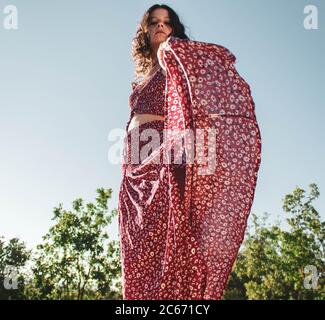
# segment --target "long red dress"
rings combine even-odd
[[[123,299],[168,299],[173,300],[210,299],[217,300],[222,298],[232,268],[243,240],[248,218],[253,201],[261,157],[261,137],[255,114],[255,107],[249,86],[234,68],[236,58],[227,48],[214,44],[169,37],[163,50],[164,61],[166,66],[166,77],[159,69],[144,87],[135,87],[130,97],[131,114],[127,127],[135,111],[166,115],[165,121],[157,120],[145,123],[126,133],[124,152],[123,177],[119,193],[118,217],[119,225],[122,271]],[[180,161],[176,165],[170,161]],[[176,148],[181,140],[180,148]]]

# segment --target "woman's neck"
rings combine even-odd
[[[149,76],[152,75],[156,70],[160,68],[160,65],[158,61],[155,65],[153,65],[149,72],[148,71],[147,77],[151,77]]]

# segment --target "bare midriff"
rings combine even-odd
[[[164,121],[165,119],[165,117],[161,115],[152,114],[146,113],[141,114],[139,113],[134,113],[134,114],[130,122],[128,127],[128,131],[147,122],[158,120]]]

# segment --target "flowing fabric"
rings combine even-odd
[[[209,299],[217,300],[222,298],[232,268],[243,240],[253,200],[261,158],[261,137],[255,114],[255,107],[250,88],[234,67],[236,58],[228,49],[220,45],[169,37],[163,48],[163,59],[166,66],[165,121],[152,121],[130,131],[125,139],[126,162],[123,166],[123,178],[119,195],[119,226],[121,250],[123,299],[170,299],[174,300]],[[161,141],[158,147],[152,149],[141,163],[131,163],[133,142],[131,138],[134,133],[147,132],[154,128],[158,134],[152,136]],[[145,143],[141,140],[139,148],[145,147]],[[182,164],[176,166],[173,161]]]

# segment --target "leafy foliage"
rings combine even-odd
[[[322,222],[319,214],[311,203],[320,195],[316,184],[310,184],[310,195],[306,198],[304,189],[296,188],[292,194],[286,195],[283,206],[284,211],[289,216],[286,220],[289,228],[283,231],[278,224],[270,227],[266,226],[267,214],[260,219],[253,213],[253,231],[248,231],[243,247],[239,255],[229,281],[228,289],[225,295],[225,299],[283,299],[290,300],[315,299],[320,300],[325,298],[324,277],[324,254],[325,222]],[[237,293],[234,289],[243,287],[246,289]]]
[[[107,203],[111,197],[112,189],[97,189],[98,196],[95,203],[85,203],[81,198],[73,201],[72,210],[64,210],[61,203],[54,211],[54,224],[43,238],[44,242],[38,246],[34,259],[34,265],[32,269],[34,277],[28,289],[28,294],[31,299],[116,299],[120,297],[121,285],[119,280],[121,272],[120,265],[119,245],[117,241],[109,241],[109,236],[105,229],[112,219],[117,214],[117,210],[113,210],[109,215]]]
[[[86,203],[80,198],[73,201],[71,210],[64,210],[61,203],[53,212],[54,224],[43,238],[42,242],[33,253],[17,238],[11,239],[7,244],[0,236],[0,299],[121,299],[121,272],[119,242],[110,240],[106,228],[117,214],[116,208],[109,213],[108,201],[111,197],[112,189],[97,189],[97,196],[94,203]],[[311,184],[309,196],[303,189],[297,187],[292,193],[285,196],[283,204],[284,213],[288,216],[285,220],[287,227],[282,229],[279,224],[267,225],[269,214],[259,217],[252,212],[252,222],[246,232],[246,236],[230,277],[224,299],[275,299],[296,300],[311,299],[321,300],[325,299],[324,256],[325,225],[312,203],[320,196],[316,184]],[[15,290],[3,288],[4,280],[12,277],[8,266],[13,267],[17,274],[19,287]]]

